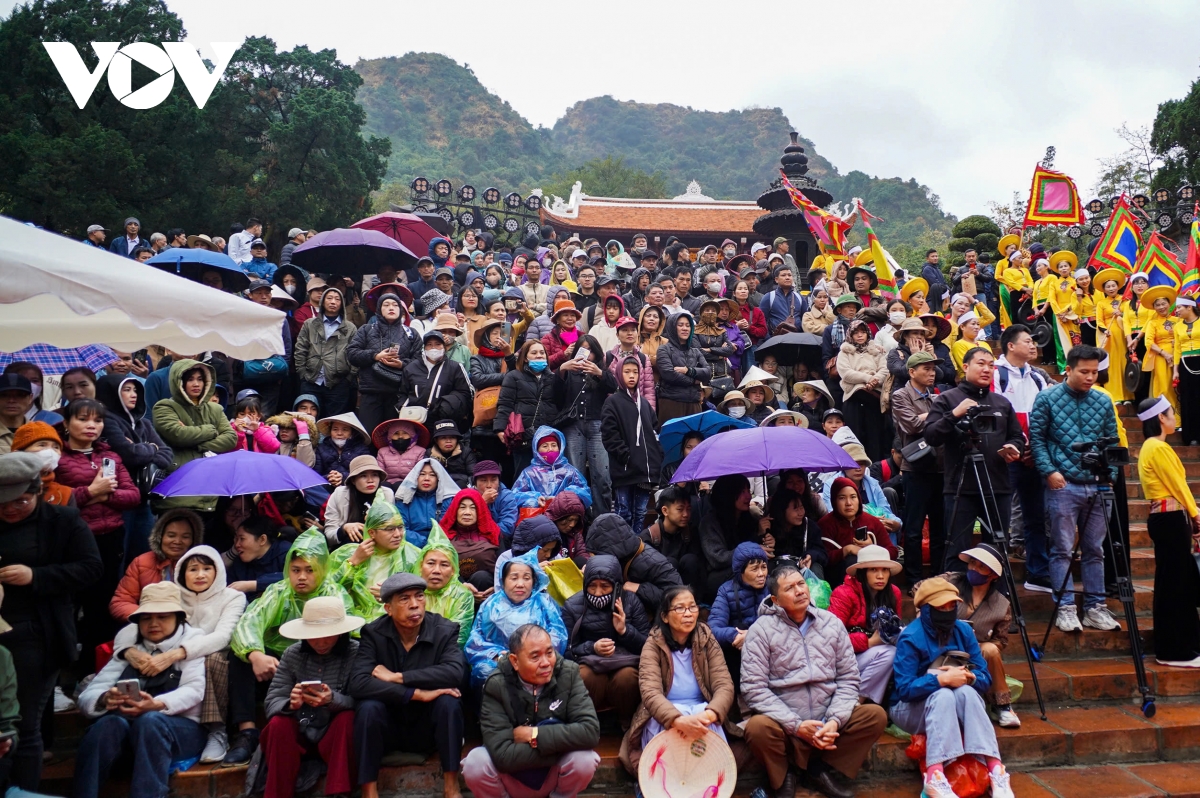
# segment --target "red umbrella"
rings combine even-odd
[[[388,211],[360,220],[352,225],[351,228],[377,230],[397,241],[414,253],[423,256],[427,253],[430,240],[442,236],[422,219],[413,214]]]

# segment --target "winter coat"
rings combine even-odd
[[[552,308],[552,303],[547,299],[548,286],[540,283],[531,283],[527,282],[519,286],[527,306],[536,314],[541,314],[549,308]]]
[[[712,378],[712,369],[694,340],[695,336],[690,333],[687,341],[680,340],[675,327],[679,313],[668,319],[665,333],[666,343],[658,348],[656,355],[656,363],[659,376],[659,397],[683,404],[693,404],[701,401],[701,385],[709,382]],[[687,367],[687,373],[678,373],[673,370],[677,367]]]
[[[814,307],[805,313],[801,321],[802,331],[817,335],[821,335],[827,327],[833,323],[835,319],[832,304],[827,304],[825,310],[822,311]]]
[[[290,545],[286,540],[278,539],[272,543],[271,547],[262,557],[247,563],[236,557],[226,571],[229,583],[244,581],[255,581],[256,591],[247,595],[248,602],[257,599],[268,587],[284,578],[283,570],[286,555]]]
[[[803,323],[803,317],[808,309],[807,298],[794,289],[786,294],[780,289],[775,289],[765,294],[759,306],[764,316],[768,330],[773,333],[790,315],[793,319],[793,325],[799,329]]]
[[[567,349],[573,345],[565,342],[561,337],[561,329],[555,326],[540,339],[546,351],[548,370],[558,373],[559,367],[568,360]],[[574,356],[578,349],[579,342],[586,333],[579,331],[579,337],[576,341],[570,356]]]
[[[151,248],[149,241],[139,236],[136,242],[131,243],[123,231],[122,233],[111,242],[109,246],[109,251],[115,254],[125,257],[132,258],[132,254],[136,249],[142,247]]]
[[[514,773],[526,770],[553,767],[567,752],[592,750],[600,743],[600,728],[595,709],[576,664],[560,658],[555,664],[553,676],[536,697],[524,689],[510,662],[505,658],[484,686],[479,719],[483,743],[496,769],[501,773]],[[513,736],[514,728],[527,725],[538,726],[539,733],[536,748],[516,743]]]
[[[470,484],[476,461],[474,453],[470,448],[464,447],[460,441],[449,455],[445,454],[436,446],[430,447],[429,456],[442,464],[458,488],[465,488]]]
[[[650,633],[642,652],[638,670],[641,701],[621,742],[619,756],[622,763],[630,773],[637,773],[641,755],[643,732],[651,717],[667,728],[683,713],[667,698],[673,685],[674,663],[671,650],[660,628],[656,626]],[[729,739],[741,738],[744,732],[728,718],[735,700],[735,687],[720,645],[710,628],[703,623],[698,623],[691,637],[692,665],[694,675],[709,710],[713,711]]]
[[[595,323],[588,327],[588,332],[601,346],[602,351],[608,351],[619,344],[616,328],[608,323],[604,311],[604,307],[611,299],[617,301],[621,307],[617,318],[619,319],[630,314],[625,305],[624,300],[619,294],[615,294],[597,306]]]
[[[268,454],[277,454],[282,446],[274,433],[267,424],[260,424],[249,436],[243,429],[235,428],[237,439],[236,449],[242,451],[250,451]]]
[[[933,399],[923,398],[912,384],[907,384],[893,392],[891,398],[891,412],[896,433],[901,445],[901,449],[923,437],[926,419],[919,418],[923,414],[927,414],[931,408]],[[901,468],[902,472],[931,473],[939,473],[943,470],[944,456],[943,446],[936,446],[933,457],[927,456],[913,463],[902,459]],[[936,388],[930,388],[931,392],[936,396]]]
[[[233,451],[237,444],[237,437],[220,406],[210,400],[217,389],[212,367],[191,359],[174,361],[169,371],[170,398],[159,401],[152,409],[154,428],[173,451],[173,470],[208,453],[220,454]],[[205,373],[205,390],[195,403],[184,394],[182,384],[183,374],[198,367]]]
[[[96,397],[106,408],[104,428],[99,438],[111,447],[131,474],[152,463],[165,471],[172,470],[174,454],[156,431],[150,418],[146,417],[145,386],[137,378],[125,375],[110,374],[99,378],[96,385]],[[133,384],[137,392],[137,402],[132,410],[126,408],[120,397],[121,388],[128,382]]]
[[[174,663],[170,667],[181,672],[178,685],[172,690],[158,694],[155,698],[166,706],[161,712],[165,715],[182,717],[198,723],[200,718],[200,706],[204,696],[206,681],[204,659],[189,659]],[[128,665],[123,658],[113,657],[96,675],[79,696],[77,702],[80,712],[89,719],[98,718],[108,713],[104,703],[105,694],[116,685]],[[186,623],[181,623],[172,635],[156,644],[145,641],[136,633],[136,648],[150,655],[172,651],[180,647],[188,647],[193,639],[201,633]]]
[[[466,663],[457,643],[458,625],[427,609],[414,646],[406,651],[392,618],[383,616],[362,627],[358,649],[349,678],[349,694],[359,701],[374,700],[398,708],[412,702],[415,689],[428,690],[459,687],[463,683],[466,672]],[[404,684],[395,684],[375,678],[372,674],[377,664],[404,675]]]
[[[347,356],[348,346],[356,332],[356,326],[345,318],[344,313],[334,334],[327,339],[323,312],[319,312],[316,316],[304,322],[294,345],[294,357],[297,376],[303,381],[314,382],[323,371],[325,385],[332,387],[352,377],[355,370]],[[322,294],[322,306],[327,293],[338,290],[329,287]]]
[[[806,516],[799,527],[790,527],[785,530],[777,528],[773,525],[771,532],[775,539],[774,557],[791,556],[800,559],[811,555],[813,565],[825,566],[828,562],[828,557],[817,521],[811,516]],[[818,507],[825,505],[822,498],[813,496]]]
[[[472,389],[476,394],[480,391],[488,388],[501,387],[506,373],[515,369],[515,357],[510,354],[503,357],[495,357],[482,354],[474,354],[471,358],[469,376]],[[494,437],[496,432],[490,422],[472,428],[472,436],[481,435]]]
[[[655,384],[658,382],[657,359],[658,349],[667,341],[663,336],[667,318],[666,311],[660,307],[657,308],[660,318],[658,329],[653,335],[643,338],[642,327],[642,320],[648,306],[645,306],[637,317],[639,334],[637,345],[642,353],[648,358],[649,364],[654,373]]]
[[[409,325],[408,310],[403,308],[401,317],[391,324],[378,315],[371,323],[364,325],[356,330],[347,347],[346,356],[351,365],[358,369],[358,383],[360,392],[390,394],[394,396],[397,392],[396,385],[383,381],[375,372],[375,355],[394,345],[398,347],[397,357],[405,364],[421,356],[422,346],[421,338]]]
[[[856,575],[846,574],[843,584],[832,590],[829,611],[838,617],[847,628],[855,654],[862,653],[869,648],[870,631],[855,631],[855,629],[870,629],[866,613],[866,602],[862,584]],[[885,591],[885,602],[880,602],[895,611],[899,618],[901,611],[901,594],[898,587],[889,583]]]
[[[426,612],[435,613],[458,626],[457,642],[460,649],[465,647],[471,631],[475,612],[475,603],[473,595],[460,580],[460,570],[458,553],[453,544],[437,524],[431,528],[425,547],[420,550],[414,570],[419,572],[420,565],[431,551],[437,551],[445,555],[450,561],[453,573],[447,584],[438,590],[426,588]]]
[[[584,577],[584,589],[568,598],[562,609],[563,622],[569,636],[567,656],[573,659],[595,654],[594,645],[597,640],[608,638],[616,644],[614,655],[640,653],[650,630],[650,622],[641,603],[633,593],[623,589],[622,569],[616,558],[609,555],[596,555],[587,562]],[[597,610],[587,600],[586,587],[597,579],[607,580],[614,585],[613,598],[606,609]],[[625,634],[617,634],[613,624],[616,597],[620,598],[626,618]]]
[[[1094,484],[1099,480],[1092,472],[1082,466],[1080,454],[1070,449],[1073,444],[1117,437],[1117,422],[1111,399],[1099,391],[1076,391],[1063,382],[1038,392],[1029,415],[1030,440],[1035,466],[1044,479],[1057,471],[1071,483]]]
[[[577,469],[571,465],[566,455],[565,435],[548,425],[537,428],[532,438],[534,442],[553,434],[559,441],[559,455],[551,466],[542,454],[533,450],[531,464],[515,479],[512,490],[518,494],[522,507],[539,507],[538,498],[543,497],[552,498],[563,490],[575,493],[587,508],[592,505],[592,494],[588,483]]]
[[[692,340],[699,349],[710,367],[713,379],[730,376],[730,359],[735,357],[737,353],[735,344],[731,343],[725,330],[719,328],[718,334],[706,334],[694,332]]]
[[[518,522],[520,503],[518,495],[507,487],[502,484],[499,487],[496,499],[488,505],[491,514],[501,531],[501,543],[500,548],[504,550],[510,547],[513,535]]]
[[[318,681],[329,687],[332,693],[332,701],[324,706],[331,714],[354,709],[355,701],[349,694],[348,687],[353,666],[357,660],[359,642],[344,634],[331,651],[321,656],[305,641],[293,643],[282,655],[264,701],[264,714],[269,719],[279,715],[295,714],[289,709],[291,693],[296,684],[306,681]]]
[[[644,275],[649,277],[651,272],[640,266],[631,273],[629,280],[630,290],[621,295],[626,314],[636,319],[645,303],[645,291],[639,290],[638,285],[640,278]]]
[[[869,533],[874,536],[874,542],[887,549],[890,557],[896,557],[896,551],[890,536],[879,520],[870,514],[860,511],[853,523],[849,523],[841,516],[835,512],[831,512],[822,517],[818,523],[824,541],[829,564],[841,563],[844,558],[843,547],[856,542],[855,531],[860,527],[866,527]]]
[[[587,546],[594,555],[608,554],[614,556],[621,563],[623,580],[639,584],[637,595],[641,600],[649,618],[656,618],[663,593],[672,586],[681,585],[682,581],[677,571],[665,557],[652,547],[646,545],[621,517],[612,513],[599,515],[592,524],[587,533]]]
[[[1025,436],[1009,401],[999,394],[964,381],[954,388],[943,392],[934,398],[925,422],[924,437],[929,445],[943,447],[944,461],[943,493],[953,495],[958,489],[966,453],[963,443],[966,437],[957,427],[952,411],[966,398],[971,398],[979,404],[1000,414],[997,432],[983,435],[979,451],[983,454],[985,467],[990,475],[992,493],[1004,496],[1012,495],[1008,465],[998,452],[1009,442],[1019,450],[1025,445]],[[961,479],[962,494],[979,495],[979,490],[973,478]],[[1110,404],[1108,410],[1108,420],[1103,428],[1116,430]]]
[[[400,388],[397,405],[428,408],[426,425],[429,430],[440,420],[452,420],[457,424],[460,432],[466,432],[470,427],[472,408],[472,394],[465,370],[459,363],[445,358],[430,368],[422,355],[407,362],[403,370],[404,379]]]
[[[858,703],[860,679],[853,648],[845,627],[835,615],[810,605],[806,615],[813,622],[806,633],[770,598],[759,607],[759,618],[749,629],[742,648],[741,675],[742,698],[754,713],[766,715],[785,729],[795,729],[805,720],[837,720],[840,727],[844,728]]]
[[[655,385],[654,360],[643,352],[639,344],[634,344],[632,351],[627,353],[622,351],[621,346],[614,347],[606,356],[606,367],[614,377],[618,390],[622,390],[622,376],[620,370],[624,360],[631,355],[636,356],[639,361],[639,375],[638,390],[642,397],[649,403],[652,410],[657,410],[657,395]]]
[[[613,488],[637,485],[656,485],[662,467],[663,453],[657,437],[657,416],[654,409],[636,388],[632,390],[623,387],[606,399],[601,414],[601,436],[609,455],[609,471]],[[649,374],[649,369],[642,370],[641,357],[635,354],[622,359],[622,368],[626,362],[637,364],[641,374]]]
[[[732,568],[732,551],[742,542],[759,542],[760,537],[756,520],[749,512],[741,513],[736,523],[736,527],[727,529],[710,498],[704,505],[704,512],[700,513],[699,534],[705,559],[710,571],[716,572]]]
[[[119,457],[108,445],[97,439],[90,454],[84,454],[65,445],[54,477],[58,483],[72,489],[74,499],[82,517],[94,534],[98,535],[115,532],[124,528],[123,511],[135,509],[142,503],[140,493]],[[104,459],[111,459],[115,464],[115,473],[118,483],[117,489],[105,501],[88,504],[93,500],[88,488],[102,468]]]
[[[515,412],[521,415],[525,431],[521,447],[530,446],[533,436],[533,431],[544,425],[552,423],[559,417],[565,400],[565,385],[559,376],[548,369],[538,375],[526,368],[511,371],[504,375],[497,405],[497,414],[492,426],[495,432],[503,432],[507,426],[510,414]]]
[[[330,547],[339,547],[338,535],[350,518],[350,485],[342,484],[333,490],[329,496],[324,509],[324,532]],[[390,504],[394,503],[394,492],[390,489],[380,484],[375,495],[367,504],[380,500]]]
[[[761,309],[752,305],[748,299],[747,305],[739,305],[740,318],[749,324],[747,329],[743,331],[743,336],[748,334],[751,344],[756,345],[770,337],[765,318]]]
[[[482,685],[496,669],[498,660],[505,662],[509,635],[522,625],[529,623],[537,624],[548,632],[559,655],[565,654],[568,635],[558,606],[546,591],[550,580],[537,561],[538,551],[534,549],[512,560],[531,567],[535,580],[533,593],[518,604],[513,602],[503,590],[498,590],[481,604],[476,614],[465,652],[471,671],[471,684]]]
[[[337,447],[329,436],[323,439],[316,445],[314,470],[323,476],[333,471],[339,471],[344,481],[348,476],[350,464],[354,458],[364,455],[371,455],[371,447],[357,434],[352,434],[343,447]]]
[[[925,605],[919,609],[917,619],[905,627],[896,643],[896,652],[893,662],[895,685],[892,695],[894,704],[902,702],[922,702],[941,688],[936,674],[927,672],[932,663],[948,651],[962,651],[969,655],[975,681],[971,686],[982,695],[986,695],[991,687],[991,678],[971,624],[958,620],[945,643],[939,641],[931,619],[931,605]]]
[[[601,372],[600,376],[596,377],[572,370],[558,373],[564,384],[564,394],[565,400],[562,413],[554,425],[560,429],[564,429],[578,423],[600,420],[602,409],[607,398],[618,390],[618,382],[612,373],[605,368],[604,356],[602,351],[596,363]],[[573,411],[576,417],[571,417]]]
[[[396,505],[404,520],[406,540],[419,548],[424,547],[434,520],[442,517],[459,488],[450,475],[439,461],[431,458],[424,458],[416,463],[394,492]],[[437,487],[431,492],[417,490],[417,481],[421,470],[427,463],[432,467],[437,476]]]
[[[745,542],[738,545],[733,552],[732,565],[733,577],[719,587],[716,598],[712,605],[708,623],[714,637],[723,645],[731,646],[739,631],[747,630],[758,619],[758,608],[769,595],[766,585],[757,591],[745,584],[741,577],[744,570],[752,559],[764,559],[765,552],[758,543]]]
[[[546,307],[544,312],[531,310],[536,316],[528,325],[526,332],[526,341],[535,340],[540,341],[557,326],[551,319],[554,303],[560,293],[567,295],[567,289],[561,286],[542,286],[546,291]],[[525,286],[521,286],[518,290],[523,290]],[[582,331],[583,326],[577,325]]]
[[[163,532],[169,524],[180,521],[190,525],[193,546],[201,545],[204,529],[199,516],[184,507],[166,510],[157,520],[149,536],[148,543],[150,550],[134,558],[123,575],[109,603],[109,611],[113,618],[121,623],[126,623],[139,606],[141,591],[148,585],[175,579],[176,561],[168,559],[162,551],[161,544]]]
[[[867,383],[873,379],[878,381],[876,392],[882,391],[883,383],[887,376],[886,353],[882,347],[873,341],[869,341],[863,351],[858,351],[855,346],[847,340],[841,345],[837,358],[837,366],[844,402],[860,390],[867,390]]]

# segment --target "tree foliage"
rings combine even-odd
[[[544,193],[547,198],[557,195],[565,199],[569,198],[575,181],[580,181],[586,194],[594,196],[658,199],[668,197],[666,181],[661,172],[648,174],[641,170],[626,165],[623,157],[608,156],[602,159],[595,159],[565,173],[553,175],[544,187]]]
[[[163,104],[148,110],[127,109],[100,84],[84,108],[78,110],[40,41],[68,41],[76,46],[90,70],[97,66],[89,41],[183,41],[187,36],[181,20],[160,0],[35,0],[14,10],[0,32],[0,212],[76,236],[94,222],[117,228],[126,215],[139,216],[147,230],[175,226],[221,234],[231,222],[258,214],[284,230],[293,224],[330,228],[356,219],[369,192],[380,185],[389,143],[360,136],[366,113],[353,100],[361,79],[330,50],[278,52],[270,38],[248,38],[239,50],[203,110],[197,108],[180,80]]]
[[[1156,171],[1162,164],[1162,160],[1155,151],[1151,141],[1151,132],[1146,126],[1130,129],[1127,123],[1123,123],[1116,131],[1127,146],[1125,150],[1111,157],[1099,159],[1101,171],[1093,190],[1093,195],[1105,200],[1123,193],[1132,196],[1138,194],[1150,195]]]
[[[1188,94],[1181,100],[1169,100],[1159,105],[1151,133],[1150,142],[1155,152],[1163,161],[1163,167],[1155,174],[1152,187],[1175,190],[1183,183],[1195,184],[1200,181],[1200,81],[1193,81]]]

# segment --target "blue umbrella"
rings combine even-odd
[[[201,276],[203,272],[215,269],[221,274],[226,290],[240,292],[249,287],[250,277],[227,255],[200,248],[170,248],[149,259],[146,263],[158,269],[175,273],[195,282],[201,282]]]
[[[748,421],[733,418],[712,410],[670,420],[662,425],[659,436],[660,445],[664,453],[664,462],[669,463],[678,462],[682,457],[681,448],[685,437],[690,433],[697,432],[703,435],[706,439],[724,430],[737,429],[751,429],[756,426]]]
[[[196,459],[182,466],[153,489],[153,493],[166,497],[197,496],[233,496],[266,492],[300,491],[327,483],[327,479],[297,460],[289,457],[240,450],[221,455]]]
[[[801,468],[811,471],[835,471],[859,467],[855,460],[839,446],[820,433],[799,427],[757,427],[749,430],[733,430],[708,438],[697,446],[683,461],[671,479],[673,483],[710,480],[726,474],[771,475],[790,468]]]

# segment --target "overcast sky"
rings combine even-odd
[[[1200,71],[1200,48],[1194,35],[1196,3],[1161,0],[1065,2],[1054,0],[767,1],[606,0],[602,3],[350,0],[334,3],[299,0],[168,0],[168,6],[182,17],[192,42],[235,41],[249,35],[268,35],[282,47],[335,48],[344,62],[430,50],[469,64],[483,84],[535,124],[550,126],[574,102],[607,93],[621,100],[669,103],[716,111],[758,106],[780,106],[794,126],[844,173],[854,169],[882,177],[914,177],[938,194],[947,210],[960,216],[984,211],[988,200],[1008,200],[1015,189],[1027,193],[1032,170],[1049,144],[1058,147],[1056,166],[1074,177],[1087,202],[1098,171],[1097,159],[1125,149],[1114,131],[1123,123],[1151,126],[1159,101],[1183,97]]]

